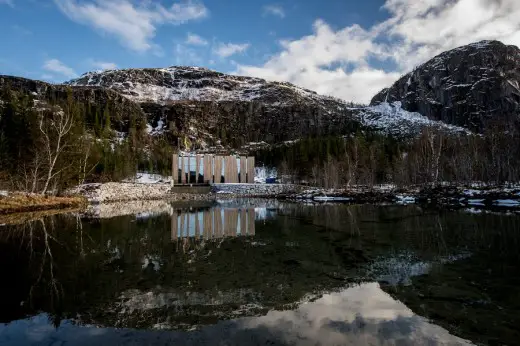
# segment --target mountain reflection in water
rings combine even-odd
[[[0,285],[0,324],[0,345],[102,345],[207,344],[336,345],[387,345],[457,345],[468,343],[458,337],[484,344],[513,344],[520,337],[518,329],[520,307],[517,297],[519,280],[520,217],[509,215],[484,213],[477,215],[453,211],[424,210],[416,206],[389,206],[307,205],[260,200],[227,200],[216,203],[198,202],[170,203],[163,201],[94,206],[84,214],[66,214],[42,217],[16,225],[0,226],[0,278],[4,284]]]
[[[378,283],[365,283],[333,293],[327,294],[312,302],[302,303],[296,310],[282,311],[271,311],[260,317],[249,317],[223,322],[193,332],[150,331],[104,328],[96,328],[92,326],[77,326],[69,321],[63,323],[56,329],[50,324],[46,315],[42,314],[27,320],[16,321],[0,327],[0,345],[59,345],[64,344],[101,346],[106,345],[233,345],[470,345],[471,343],[452,335],[444,329],[431,323],[414,313],[402,303],[393,299],[379,287]]]

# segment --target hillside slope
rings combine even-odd
[[[407,112],[401,109],[399,105],[388,105],[384,108],[357,106],[341,100],[321,95],[288,83],[272,82],[257,78],[229,75],[202,68],[173,66],[168,68],[114,70],[99,72],[90,72],[66,84],[74,87],[79,86],[102,87],[117,91],[129,99],[139,103],[147,115],[151,134],[171,133],[178,137],[185,137],[200,147],[211,146],[221,142],[236,149],[252,142],[264,141],[272,144],[310,136],[345,135],[359,130],[374,131],[400,136],[414,136],[426,126],[441,128],[450,132],[463,130],[427,119],[420,114]]]

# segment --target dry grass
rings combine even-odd
[[[0,196],[0,215],[16,213],[40,211],[45,210],[67,209],[83,207],[86,203],[86,200],[82,197],[78,197],[74,196],[70,197],[64,197],[44,196],[36,194],[12,193],[7,196]]]

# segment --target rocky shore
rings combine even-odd
[[[289,184],[214,184],[208,194],[173,193],[170,183],[162,183],[146,184],[125,182],[125,183],[88,184],[80,186],[70,191],[69,194],[83,196],[92,204],[134,201],[139,202],[155,200],[182,201],[212,201],[218,199],[247,198],[264,198],[288,200],[298,202],[311,202],[318,203],[331,202],[354,203],[382,203],[436,205],[446,207],[475,208],[520,209],[520,186],[454,186],[450,185],[434,186],[419,186],[404,188],[398,188],[392,185],[383,185],[370,187],[358,186],[342,189],[321,189]]]
[[[298,185],[284,184],[216,184],[212,186],[211,192],[206,194],[178,193],[173,192],[171,184],[162,182],[148,184],[142,183],[123,182],[119,183],[112,182],[103,184],[84,184],[68,191],[67,195],[80,195],[86,198],[92,204],[131,201],[156,200],[213,200],[217,198],[250,197],[255,197],[276,198],[293,194],[297,194],[306,188]]]
[[[170,200],[207,200],[215,198],[214,194],[202,194],[172,193],[171,188],[171,184],[167,183],[144,184],[138,183],[119,183],[112,182],[101,184],[98,183],[81,185],[68,191],[67,194],[84,196],[92,204],[131,201],[143,201],[167,199]]]
[[[405,188],[399,188],[389,185],[370,187],[354,187],[346,189],[308,189],[296,194],[291,194],[279,197],[285,199],[299,201],[330,202],[371,203],[419,204],[426,204],[450,207],[462,207],[509,209],[520,209],[520,186],[516,185],[508,186],[455,186],[451,185],[437,186],[421,186]]]

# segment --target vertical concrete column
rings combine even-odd
[[[229,176],[228,172],[228,168],[227,164],[228,164],[227,156],[223,156],[222,159],[223,170],[223,174],[224,182],[227,183],[228,183]]]
[[[230,169],[229,162],[230,164],[229,156],[225,156],[223,159],[224,165],[224,179],[225,183],[230,183],[231,179],[230,173]]]
[[[184,156],[180,156],[180,160],[181,174],[181,183],[184,184],[186,183],[186,171],[185,162],[185,158]]]
[[[246,179],[247,171],[247,157],[245,156],[241,156],[240,159],[240,181],[238,182],[243,183],[247,183]]]
[[[220,183],[221,181],[222,171],[223,157],[219,156],[215,156],[214,159],[214,169],[215,167],[214,176],[214,182],[216,183]]]
[[[247,160],[247,183],[254,183],[255,161],[255,157],[248,157]]]
[[[231,175],[230,183],[237,183],[239,182],[238,177],[238,162],[236,156],[229,156],[229,158],[230,164],[229,162],[230,168],[230,177]]]
[[[198,183],[200,169],[201,155],[196,154],[196,166],[195,179],[195,183]]]
[[[204,183],[209,180],[210,182],[214,181],[212,179],[212,167],[211,156],[209,155],[204,155],[203,158],[203,181]]]
[[[236,178],[234,172],[235,174],[236,166],[236,161],[234,156],[228,156],[228,160],[229,174],[230,177],[229,182],[231,183],[235,183],[237,179]]]
[[[191,156],[187,156],[187,182],[188,184],[191,183]]]
[[[177,154],[173,154],[172,157],[172,185],[174,185],[178,183],[178,156]]]

